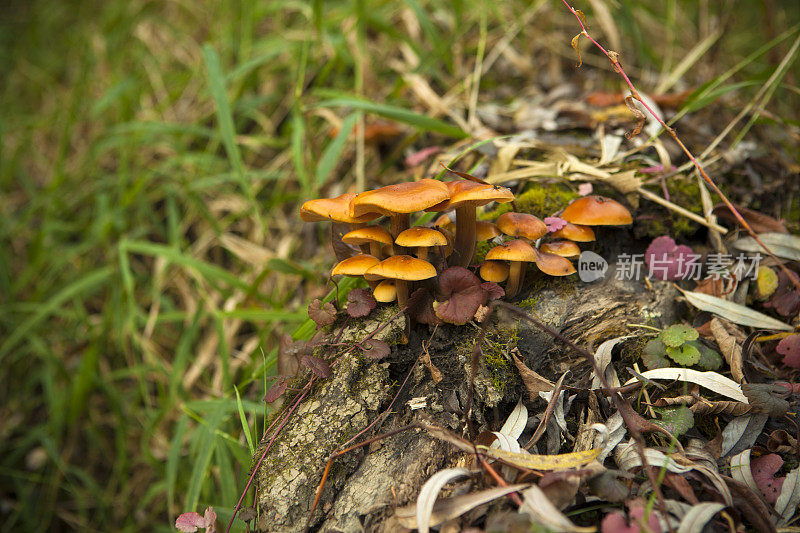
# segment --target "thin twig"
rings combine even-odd
[[[631,92],[631,96],[639,102],[658,122],[670,135],[690,160],[706,183],[711,187],[742,226],[777,264],[799,291],[800,289],[800,279],[794,278],[788,269],[772,252],[763,242],[727,197],[707,174],[703,167],[677,135],[674,129],[667,125],[644,100],[623,69],[619,61],[617,52],[607,50],[593,38],[589,34],[582,19],[582,15],[571,6],[567,0],[562,0],[563,4],[570,10],[577,20],[581,28],[581,34],[589,39],[608,58],[615,70],[625,81]]]

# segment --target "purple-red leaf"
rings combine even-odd
[[[504,289],[498,284],[494,282],[485,282],[480,285],[485,292],[489,301],[502,298],[505,294]]]
[[[561,229],[567,224],[567,221],[559,217],[546,217],[543,222],[546,224],[548,231],[553,232],[559,231]]]
[[[784,356],[783,361],[784,364],[790,367],[800,369],[800,335],[790,335],[781,340],[776,347],[776,351],[780,354]]]
[[[288,377],[284,375],[280,375],[267,391],[264,397],[264,403],[271,403],[275,401],[284,394],[288,386]]]
[[[794,289],[792,282],[789,277],[785,272],[781,271],[778,276],[779,282],[778,288],[773,294],[769,302],[764,304],[767,307],[773,307],[780,316],[794,316],[800,309],[800,292]],[[797,274],[792,271],[792,277],[797,278]]]
[[[654,239],[648,247],[645,253],[645,263],[648,265],[650,273],[654,278],[661,280],[676,280],[684,277],[691,272],[691,264],[696,260],[696,256],[691,248],[684,245],[678,246],[672,238],[668,236],[662,236]]]
[[[601,533],[639,533],[645,530],[638,525],[644,523],[645,507],[638,501],[628,503],[629,508],[628,513],[630,525],[626,522],[624,515],[620,512],[616,512],[610,513],[603,518],[601,525]],[[646,524],[650,531],[654,532],[658,532],[662,531],[658,518],[651,511]]]
[[[457,325],[463,325],[474,316],[479,307],[485,303],[487,298],[487,292],[482,288],[480,279],[468,269],[456,266],[448,268],[440,274],[439,279],[440,290],[445,300],[434,302],[434,309],[437,317],[446,322]]]
[[[205,520],[198,512],[188,512],[180,515],[176,520],[175,526],[179,530],[186,533],[196,532],[200,528],[205,528]]]
[[[312,371],[316,375],[323,378],[327,378],[331,376],[331,369],[327,363],[318,357],[310,355],[304,355],[301,359],[301,363]]]
[[[375,299],[369,289],[354,289],[349,292],[347,297],[348,303],[346,310],[350,317],[356,318],[367,316],[377,304]]]
[[[320,299],[315,299],[308,305],[308,316],[316,323],[318,327],[323,327],[332,324],[335,320],[336,310],[332,304],[328,302],[323,305]]]
[[[175,526],[179,530],[186,533],[192,533],[198,530],[198,528],[205,528],[207,533],[215,533],[217,516],[212,507],[207,507],[203,516],[196,512],[182,513],[176,520]]]
[[[434,312],[433,306],[434,298],[426,288],[419,288],[412,293],[407,302],[407,312],[416,322],[429,325],[437,325],[443,322],[438,318]]]
[[[365,341],[361,344],[364,357],[377,360],[388,356],[391,350],[390,346],[385,341],[374,339],[370,339]]]
[[[784,462],[782,458],[776,454],[768,454],[751,460],[751,470],[753,478],[756,484],[768,503],[775,505],[786,477],[776,478],[773,476],[782,466]]]

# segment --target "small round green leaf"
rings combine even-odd
[[[661,334],[661,338],[666,346],[676,348],[680,346],[687,341],[692,341],[698,339],[699,334],[693,327],[683,324],[675,324],[665,329]]]

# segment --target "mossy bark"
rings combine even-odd
[[[468,390],[469,362],[477,331],[473,326],[439,326],[434,333],[418,324],[407,345],[393,347],[391,355],[380,362],[366,361],[355,355],[344,356],[333,368],[334,376],[323,382],[299,407],[275,441],[257,475],[258,492],[263,516],[259,524],[262,531],[302,531],[329,454],[370,424],[392,402],[400,384],[408,377],[407,383],[393,405],[391,415],[356,440],[362,440],[407,424],[421,415],[455,431],[462,430],[461,416]],[[413,502],[422,484],[437,470],[454,465],[461,455],[449,445],[435,440],[423,432],[413,429],[336,459],[311,526],[313,531],[393,531],[400,526],[392,520],[393,508]],[[652,291],[639,282],[612,279],[589,284],[539,283],[536,294],[523,290],[520,297],[526,310],[590,351],[607,339],[631,332],[630,323],[643,323],[663,327],[676,319],[676,291],[670,284],[657,283]],[[507,411],[520,399],[529,399],[512,363],[501,361],[513,349],[518,350],[528,367],[553,380],[569,369],[572,373],[568,381],[575,383],[590,376],[588,364],[532,325],[508,313],[498,312],[486,341],[476,383],[476,421],[479,429],[498,430]],[[423,341],[433,363],[444,377],[435,385],[427,367],[415,363],[421,352]],[[375,317],[367,324],[358,321],[342,338],[359,340],[376,326]],[[402,331],[402,317],[383,331],[385,339],[397,339]],[[412,410],[407,401],[413,398],[426,407]],[[391,307],[379,313],[379,319],[391,316]]]

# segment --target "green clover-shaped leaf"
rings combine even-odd
[[[698,339],[699,335],[697,331],[690,326],[683,324],[678,324],[667,327],[660,335],[662,340],[667,347],[677,348],[687,341],[692,341]]]
[[[666,347],[662,341],[658,338],[654,338],[644,345],[641,356],[646,367],[651,370],[658,368],[666,368],[670,366],[670,362],[666,359]]]
[[[661,415],[661,420],[653,420],[653,422],[670,432],[673,436],[678,437],[693,427],[694,421],[693,412],[684,405],[678,407],[662,408],[655,408],[654,410]]]
[[[701,354],[697,347],[690,344],[685,344],[677,348],[669,347],[666,348],[667,355],[676,362],[684,366],[689,366],[695,364],[699,361]]]

